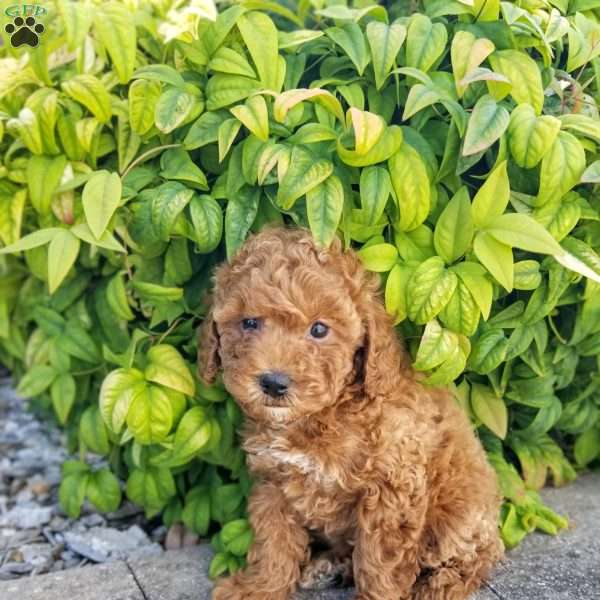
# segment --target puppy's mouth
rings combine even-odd
[[[287,394],[282,396],[274,397],[263,393],[263,402],[264,406],[271,408],[291,408],[291,403],[290,399]]]

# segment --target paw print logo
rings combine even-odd
[[[34,17],[30,16],[25,19],[17,15],[13,21],[5,26],[5,30],[10,36],[10,42],[13,47],[18,47],[24,45],[28,45],[35,48],[39,42],[39,37],[45,30],[44,25],[35,21]]]

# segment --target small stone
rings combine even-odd
[[[70,524],[68,520],[63,518],[59,516],[54,516],[51,520],[49,524],[49,528],[54,532],[61,532],[68,528],[69,524]]]
[[[25,563],[11,562],[7,562],[0,568],[0,572],[18,574],[25,574],[31,572],[33,568],[32,564]]]
[[[186,529],[183,537],[182,544],[183,547],[189,547],[197,545],[199,541],[199,536],[196,534]]]
[[[35,568],[44,567],[49,567],[53,561],[53,549],[51,545],[47,543],[39,543],[22,546],[19,550],[23,557],[23,561],[31,565]]]
[[[81,518],[79,522],[83,525],[88,528],[97,527],[99,526],[104,527],[106,524],[106,519],[101,515],[97,513],[92,513]]]
[[[53,507],[41,507],[35,504],[28,504],[26,505],[17,505],[0,517],[0,526],[13,526],[22,529],[32,529],[41,527],[50,522],[52,515]]]
[[[82,533],[71,531],[64,533],[64,539],[68,548],[74,552],[94,562],[105,562],[111,560],[126,559],[133,551],[151,544],[150,540],[142,529],[135,525],[124,531],[112,528],[94,527]]]
[[[29,490],[36,496],[42,496],[47,495],[51,488],[50,484],[44,480],[37,480],[29,485]]]
[[[161,526],[154,528],[150,534],[152,541],[157,542],[161,542],[164,540],[167,533],[167,528],[163,525],[161,525]]]
[[[164,544],[166,550],[172,550],[179,549],[182,547],[184,531],[182,523],[174,523],[168,530]]]

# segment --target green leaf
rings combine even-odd
[[[536,114],[541,114],[544,101],[544,95],[541,74],[538,65],[527,53],[517,50],[509,49],[496,51],[489,57],[489,61],[494,71],[503,75],[508,78],[512,85],[510,94],[517,104],[527,103],[532,106]],[[489,82],[491,93],[495,95],[494,91],[499,86],[493,82]],[[496,95],[496,99],[500,100],[503,93]]]
[[[21,237],[21,228],[24,210],[27,197],[27,190],[22,189],[11,195],[0,195],[0,240],[4,243],[8,245],[15,243]]]
[[[85,38],[89,31],[93,18],[93,14],[88,7],[79,3],[68,0],[62,0],[58,3],[58,7],[64,26],[68,47],[71,52],[84,45]]]
[[[208,68],[214,71],[229,74],[245,76],[251,78],[256,78],[256,73],[244,56],[232,49],[222,45],[213,56],[208,64]]]
[[[109,94],[102,82],[92,75],[86,74],[72,77],[62,83],[62,90],[69,96],[87,108],[96,118],[99,122],[104,123],[110,120],[112,113],[110,98]]]
[[[528,104],[520,104],[511,114],[508,130],[508,140],[511,153],[516,162],[521,168],[534,168],[552,147],[561,127],[561,122],[554,117],[548,115],[536,117],[533,107]]]
[[[223,161],[232,145],[241,127],[241,122],[235,118],[225,120],[221,123],[218,129],[218,138],[219,162]]]
[[[440,365],[451,356],[458,346],[458,336],[449,330],[442,328],[436,320],[428,322],[423,333],[417,353],[416,359],[412,366],[417,370],[422,371],[430,370]]]
[[[403,147],[402,141],[403,137],[402,131],[400,127],[394,125],[384,129],[383,133],[375,145],[365,154],[353,150],[349,150],[344,147],[339,139],[337,143],[337,151],[340,158],[344,163],[354,167],[360,167],[367,166],[382,162],[388,159],[396,153],[399,149]]]
[[[433,86],[417,83],[410,88],[402,117],[403,120],[407,120],[421,110],[440,101],[441,97],[439,90]]]
[[[371,53],[377,91],[382,88],[390,71],[394,65],[399,51],[406,37],[407,33],[406,27],[399,23],[394,23],[390,25],[377,21],[372,21],[367,24],[366,31],[366,35]]]
[[[187,529],[201,536],[206,536],[210,525],[210,496],[209,489],[205,486],[196,486],[190,490],[186,496],[185,502],[185,506],[182,513],[182,519]]]
[[[580,142],[571,133],[560,131],[549,150],[542,160],[540,174],[540,185],[537,200],[540,205],[561,197],[579,182],[586,165],[585,152]]]
[[[358,255],[366,268],[371,271],[380,272],[387,272],[395,265],[398,258],[398,252],[394,245],[384,243],[366,246],[358,251]]]
[[[59,501],[66,514],[71,518],[75,519],[79,517],[84,500],[89,474],[87,465],[79,463],[81,469],[70,474],[66,473],[66,467],[69,461],[63,464],[63,478],[59,488]]]
[[[48,250],[48,286],[51,295],[60,285],[69,272],[76,260],[79,253],[80,245],[80,240],[68,230],[61,230],[55,234],[50,242]]]
[[[193,95],[182,89],[172,87],[163,92],[160,96],[155,106],[155,123],[157,128],[163,133],[169,133],[181,125],[190,115],[195,104],[199,102]]]
[[[325,30],[325,34],[344,51],[356,68],[358,74],[362,76],[363,73],[370,61],[369,53],[363,32],[357,23],[346,23],[341,27],[330,27]]]
[[[333,171],[333,164],[328,159],[318,159],[306,150],[296,145],[292,150],[289,167],[281,180],[277,195],[277,202],[279,206],[285,210],[288,210],[294,205],[295,201],[329,177]]]
[[[467,85],[464,79],[470,74],[494,51],[495,47],[493,43],[489,39],[483,38],[478,39],[470,31],[456,31],[452,40],[451,49],[451,60],[456,89],[459,99],[463,95],[466,89]]]
[[[569,49],[567,63],[567,71],[571,72],[585,65],[600,54],[600,45],[597,43],[600,36],[600,28],[596,22],[588,18],[581,13],[575,14],[574,23],[569,27],[568,34],[568,43]],[[597,8],[592,2],[590,8]]]
[[[220,112],[206,112],[195,121],[190,128],[184,140],[184,145],[186,149],[191,150],[201,147],[213,142],[217,141],[219,129],[221,125],[225,120],[225,116]]]
[[[468,336],[472,336],[476,331],[479,323],[480,309],[469,289],[459,278],[454,292],[449,301],[440,314],[440,317],[444,325],[456,332]]]
[[[417,324],[423,324],[430,321],[441,312],[450,299],[457,285],[457,277],[453,272],[447,271],[441,258],[434,256],[421,263],[414,271],[408,285],[407,295],[408,317]]]
[[[110,450],[110,444],[108,435],[108,431],[104,422],[98,406],[91,405],[87,408],[82,415],[79,424],[79,439],[89,451],[101,455],[107,455]]]
[[[195,392],[195,383],[187,365],[178,351],[172,346],[165,344],[160,344],[152,347],[147,354],[148,364],[144,373],[146,380],[161,384],[189,396],[193,396]]]
[[[102,3],[98,8],[94,20],[94,30],[100,41],[110,56],[121,84],[126,84],[132,77],[136,61],[136,50],[137,40],[134,14],[128,9],[127,5],[116,2]]]
[[[106,290],[106,296],[108,304],[113,312],[117,317],[128,321],[133,319],[134,315],[128,302],[126,291],[122,275],[118,273],[109,280]]]
[[[174,439],[172,450],[164,456],[157,457],[161,464],[165,464],[171,467],[174,467],[185,464],[200,452],[210,442],[212,430],[211,424],[207,417],[205,409],[199,406],[197,406],[188,410],[182,418],[177,428]]]
[[[164,241],[168,241],[178,216],[188,204],[193,196],[195,192],[178,182],[170,181],[154,189],[151,206],[151,221],[157,238]]]
[[[453,263],[464,254],[471,245],[474,229],[471,213],[471,204],[467,188],[463,186],[453,197],[439,216],[434,233],[434,243],[437,254],[448,264]]]
[[[503,107],[497,104],[495,100],[489,95],[484,95],[477,102],[469,119],[465,135],[462,155],[467,156],[472,155],[483,151],[493,144],[504,132],[508,126],[510,118],[508,111]]]
[[[81,240],[86,242],[93,246],[96,246],[118,252],[126,252],[122,245],[118,242],[110,232],[105,231],[99,239],[96,239],[86,222],[71,227],[70,231]]]
[[[406,65],[427,72],[438,60],[444,52],[448,36],[446,28],[442,23],[437,23],[433,24],[427,15],[416,13],[411,18],[408,26],[406,46]]]
[[[109,222],[120,203],[122,187],[120,177],[115,173],[111,173],[103,170],[94,173],[86,183],[82,195],[82,203],[87,222],[94,236],[99,239],[107,228]]]
[[[511,247],[498,241],[488,233],[481,231],[475,235],[474,244],[474,250],[477,257],[481,263],[500,284],[509,292],[513,290],[514,273],[512,252]]]
[[[364,156],[369,153],[381,138],[384,132],[386,124],[382,117],[369,112],[360,110],[352,106],[348,111],[349,120],[351,120],[354,132],[355,148],[355,153],[360,156]]]
[[[146,511],[146,515],[153,515],[159,512],[167,503],[170,498],[176,494],[175,483],[171,471],[167,468],[155,467],[147,467],[143,469],[134,469],[130,474],[126,486],[126,493],[128,498],[133,502],[143,507]]]
[[[363,169],[360,176],[360,196],[362,209],[367,225],[375,225],[380,219],[383,214],[391,192],[392,188],[391,180],[388,171],[382,167],[370,166]]]
[[[501,329],[487,329],[475,342],[469,360],[469,367],[478,374],[485,374],[489,373],[499,366],[506,358],[506,354],[508,349],[508,340],[505,338],[504,333]]]
[[[27,181],[31,203],[35,210],[41,215],[46,215],[50,214],[52,197],[61,181],[66,165],[66,158],[63,154],[56,157],[49,157],[41,155],[34,155],[29,158],[27,165]]]
[[[329,246],[334,237],[342,215],[344,200],[344,193],[343,186],[340,180],[336,175],[332,174],[329,177],[306,193],[306,201],[307,213],[310,229],[317,243],[323,246]]]
[[[0,255],[28,250],[34,248],[47,244],[58,234],[63,231],[62,229],[53,227],[54,228],[47,228],[32,232],[14,243],[0,249]]]
[[[217,74],[210,78],[206,87],[206,106],[209,111],[214,111],[240,101],[265,87],[255,79],[242,76],[234,75]]]
[[[121,502],[121,491],[118,479],[115,476],[108,468],[102,468],[90,474],[87,480],[86,490],[86,494],[90,501],[96,508],[102,512],[111,512],[116,511]]]
[[[274,117],[277,122],[283,123],[289,111],[295,106],[301,102],[308,100],[316,102],[327,110],[341,121],[344,121],[344,113],[341,105],[337,98],[327,90],[316,88],[310,89],[296,89],[288,90],[276,96],[273,108]]]
[[[228,201],[225,216],[225,241],[228,260],[232,258],[243,243],[257,215],[260,197],[260,188],[253,188],[245,185],[238,193]]]
[[[245,127],[259,139],[266,142],[269,137],[269,127],[267,106],[263,96],[257,95],[248,99],[244,105],[234,107],[229,110]]]
[[[101,413],[105,423],[113,433],[119,434],[126,420],[129,409],[133,400],[137,394],[145,392],[145,384],[143,374],[136,369],[117,369],[106,376],[102,383],[99,396],[99,404]]]
[[[45,365],[36,365],[31,368],[21,379],[16,389],[17,394],[26,398],[37,396],[43,392],[51,386],[57,374],[53,366]]]
[[[267,89],[279,92],[283,83],[279,71],[279,63],[277,29],[268,15],[257,11],[251,11],[240,16],[236,24],[257,69],[261,83]]]
[[[497,397],[489,387],[479,384],[473,382],[471,392],[471,405],[473,412],[477,418],[497,436],[502,439],[506,438],[508,418],[508,412],[505,404],[502,398]]]
[[[547,230],[531,217],[525,214],[511,213],[501,215],[488,222],[484,230],[498,241],[508,246],[515,247],[532,252],[547,254],[561,253],[561,248]]]
[[[154,124],[154,118],[157,103],[161,94],[161,84],[157,81],[151,81],[143,79],[135,80],[130,86],[128,96],[129,121],[133,130],[140,135],[144,135],[151,129]]]
[[[174,67],[164,64],[149,64],[136,70],[133,76],[134,79],[139,79],[168,84],[175,87],[185,87],[185,80],[181,75]]]
[[[562,243],[563,252],[554,255],[555,260],[566,268],[583,275],[592,280],[600,283],[600,258],[597,253],[584,242],[576,238],[569,236]]]
[[[75,380],[70,373],[61,373],[53,381],[50,389],[53,408],[61,425],[65,425],[67,421],[75,400],[76,388]]]
[[[507,162],[502,160],[488,176],[484,183],[475,195],[472,205],[472,216],[475,227],[480,228],[484,227],[497,217],[503,214],[508,204],[510,197],[509,179],[507,172]]]
[[[168,396],[159,386],[150,385],[134,396],[127,415],[127,425],[135,440],[141,444],[154,444],[162,442],[170,431],[173,420],[173,413],[171,403]]]
[[[203,190],[207,190],[208,186],[207,179],[203,172],[192,160],[189,154],[184,148],[179,147],[167,150],[161,155],[160,164],[161,167],[160,176],[166,179],[181,181],[193,187]]]
[[[398,264],[395,264],[389,273],[387,278],[385,290],[385,303],[386,311],[394,317],[394,323],[396,324],[404,320],[407,316],[407,296],[406,291],[408,287],[408,283],[413,272],[413,268]]]
[[[574,455],[578,466],[584,467],[600,456],[600,430],[596,427],[592,427],[578,436],[575,442],[574,449]]]
[[[394,155],[387,161],[393,188],[400,213],[399,228],[403,231],[413,230],[424,222],[430,210],[430,183],[425,165],[419,153],[407,143],[403,143]]]
[[[190,215],[194,231],[194,239],[199,253],[207,254],[214,251],[221,241],[223,230],[223,216],[221,206],[211,196],[203,195],[194,195],[189,205]]]

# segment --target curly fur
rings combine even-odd
[[[231,262],[217,269],[212,311],[204,323],[200,341],[199,370],[202,379],[210,383],[221,369],[225,385],[247,416],[242,436],[249,467],[256,480],[249,502],[249,516],[256,535],[246,570],[216,583],[212,600],[287,600],[297,587],[350,564],[357,591],[356,600],[462,600],[475,591],[504,552],[497,527],[500,498],[494,473],[468,420],[447,391],[421,386],[379,297],[379,277],[365,271],[356,255],[336,241],[329,250],[317,247],[306,231],[277,228],[266,230],[250,239]],[[264,370],[285,371],[294,383],[279,404],[262,392],[256,378]],[[319,320],[330,326],[330,333],[319,341],[307,335],[312,323]],[[259,331],[243,331],[240,321],[249,317],[262,319]],[[331,565],[325,565],[323,555],[314,553],[315,542],[328,549]]]

